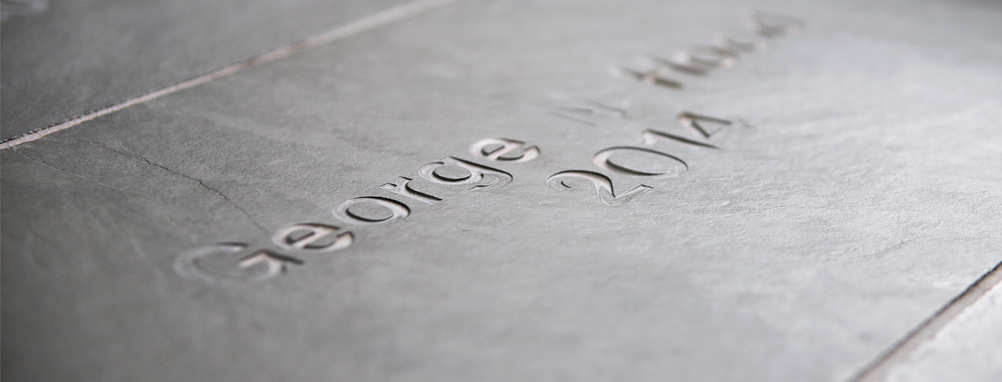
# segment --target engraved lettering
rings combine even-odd
[[[577,122],[592,126],[597,126],[598,124],[590,119],[599,116],[604,116],[624,119],[627,118],[627,112],[623,109],[587,99],[575,97],[565,97],[571,98],[572,102],[567,105],[550,106],[550,114],[555,116],[565,118]]]
[[[439,198],[422,192],[417,191],[410,187],[409,183],[412,179],[405,177],[397,177],[393,182],[384,184],[379,187],[381,189],[419,201],[428,204],[434,204],[443,200]]]
[[[725,131],[727,127],[733,125],[732,121],[697,114],[686,111],[678,115],[679,122],[683,125],[691,128],[706,138],[710,139]]]
[[[646,145],[651,145],[655,144],[657,140],[669,140],[712,149],[718,149],[718,147],[713,145],[697,141],[676,135],[652,129],[646,129],[643,134],[643,143]]]
[[[470,148],[470,153],[476,156],[492,161],[515,162],[526,162],[534,159],[540,155],[540,149],[536,146],[531,146],[523,148],[526,144],[525,142],[502,138],[487,138],[474,143]]]
[[[453,185],[474,184],[469,190],[471,191],[490,188],[500,188],[510,183],[513,179],[512,175],[506,172],[453,157],[449,156],[437,161],[429,163],[419,168],[418,173],[422,178],[434,183],[448,185]],[[470,174],[457,177],[441,174],[438,170],[447,166],[458,167],[466,170]],[[488,184],[475,184],[487,177],[493,178]]]
[[[670,59],[647,55],[641,71],[622,66],[610,68],[610,74],[649,84],[682,90],[683,83],[667,76],[673,72],[697,76],[706,76],[714,69],[735,65],[742,54],[763,49],[768,39],[795,34],[804,28],[802,21],[788,16],[759,12],[751,16],[752,32],[730,32],[718,34],[711,45],[698,45],[678,53]],[[284,273],[290,264],[305,264],[300,259],[265,249],[254,248],[244,243],[216,243],[182,253],[175,258],[174,270],[183,276],[210,282],[251,282],[271,279]],[[654,178],[674,177],[688,170],[688,165],[681,159],[663,152],[635,146],[618,146],[604,149],[593,155],[593,163],[600,168],[621,175]],[[417,172],[424,180],[441,185],[468,185],[470,191],[503,187],[514,181],[511,173],[451,156],[422,165]],[[333,252],[350,247],[355,239],[353,233],[334,226],[316,223],[300,223],[287,226],[275,232],[271,239],[278,249],[296,254]],[[344,200],[330,211],[338,220],[357,225],[376,225],[407,218],[412,212],[406,203],[373,195]],[[556,190],[583,189],[584,180],[592,184],[600,201],[608,206],[621,206],[654,188],[641,183],[620,194],[614,192],[612,180],[602,173],[583,170],[568,170],[555,173],[544,179],[547,186]],[[541,155],[540,148],[521,141],[503,138],[490,138],[475,142],[468,149],[473,156],[490,161],[518,163],[534,160]],[[627,110],[578,97],[564,97],[564,104],[549,107],[549,114],[592,126],[598,126],[597,117],[627,118]],[[679,122],[709,140],[729,130],[734,121],[684,111],[676,116]],[[378,188],[427,204],[435,204],[443,200],[410,187],[411,178],[401,176]],[[702,141],[647,128],[643,133],[643,144],[652,145],[661,140],[714,149],[719,147]]]
[[[371,196],[359,197],[346,200],[335,206],[332,212],[335,217],[345,222],[360,225],[369,225],[387,223],[396,220],[406,218],[410,213],[410,208],[404,204],[395,200],[386,198]],[[363,216],[363,215],[352,211],[352,207],[357,207],[360,206],[366,206],[373,207],[387,211],[390,215],[382,217]]]
[[[684,63],[689,63],[708,68],[716,68],[733,66],[737,61],[739,57],[737,51],[722,47],[710,45],[697,45],[687,50],[676,53],[676,59]]]
[[[679,62],[678,60],[668,59],[656,56],[649,56],[649,59],[653,61],[657,65],[666,67],[677,72],[695,76],[706,76],[709,72],[709,68],[705,67],[701,65],[689,62]]]
[[[799,32],[804,29],[804,23],[800,20],[792,17],[774,13],[759,11],[752,15],[750,20],[752,29],[756,31],[763,36],[771,38],[787,36],[790,36]]]
[[[616,195],[613,190],[613,185],[610,179],[604,175],[596,172],[580,170],[569,170],[559,172],[549,176],[546,180],[546,184],[553,189],[560,191],[564,191],[573,188],[567,184],[567,180],[576,178],[586,180],[592,182],[596,189],[597,194],[600,200],[605,204],[611,206],[619,206],[636,198],[653,188],[643,184],[638,185],[623,193]]]
[[[294,258],[278,254],[265,250],[260,250],[243,258],[239,262],[240,268],[248,269],[254,267],[259,264],[265,264],[265,271],[260,274],[259,279],[264,280],[275,277],[285,272],[287,263],[291,263],[299,265],[303,263],[301,260]]]
[[[656,67],[645,72],[638,71],[623,67],[615,67],[609,70],[611,75],[634,79],[643,83],[651,84],[676,89],[683,89],[683,84],[682,83],[664,76],[667,72],[667,68],[661,67]]]
[[[302,264],[303,261],[292,257],[280,255],[264,250],[258,250],[248,255],[241,256],[249,246],[243,243],[217,243],[200,247],[181,254],[175,259],[174,267],[176,272],[183,276],[201,280],[208,283],[229,282],[258,282],[273,278],[284,272],[287,264]],[[265,266],[256,266],[261,263]]]
[[[745,31],[732,30],[732,31],[723,32],[716,35],[714,39],[715,44],[733,49],[740,52],[750,53],[763,50],[767,45],[762,35],[756,33]]]
[[[687,165],[683,160],[668,154],[657,151],[639,147],[625,146],[620,147],[613,147],[602,150],[595,154],[593,158],[593,163],[601,168],[625,175],[661,178],[675,177],[688,169]],[[632,168],[616,163],[611,160],[611,156],[617,152],[629,152],[643,154],[649,154],[657,159],[668,168],[658,172],[644,171]]]
[[[303,223],[287,226],[277,231],[272,238],[273,243],[283,249],[293,251],[332,252],[347,248],[352,244],[354,237],[351,232],[341,232],[339,227],[315,223]]]

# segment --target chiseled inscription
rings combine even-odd
[[[404,196],[408,198],[429,204],[434,204],[442,201],[442,199],[413,189],[409,184],[413,180],[410,178],[399,176],[392,182],[379,186],[380,189]]]
[[[512,175],[506,172],[450,156],[437,161],[426,164],[418,169],[418,173],[421,177],[429,182],[446,185],[474,185],[468,189],[472,191],[493,188],[500,188],[505,186],[510,183],[513,179]],[[460,168],[469,174],[457,175],[444,175],[438,171],[446,167]],[[485,180],[489,180],[487,183],[481,183]]]
[[[541,152],[537,146],[526,146],[525,142],[515,140],[498,138],[487,138],[479,141],[470,146],[470,153],[478,157],[492,161],[509,162],[526,162],[534,159],[539,156]]]
[[[611,147],[600,151],[593,156],[593,163],[600,168],[626,175],[657,178],[665,178],[677,176],[689,168],[684,161],[671,155],[659,151],[638,147],[626,146],[624,147]],[[657,158],[666,165],[663,171],[655,172],[633,169],[624,165],[615,163],[610,159],[616,152],[628,152],[648,154],[648,156]]]
[[[556,173],[550,176],[546,180],[546,184],[553,189],[560,191],[564,191],[574,188],[566,182],[572,179],[582,179],[591,182],[595,187],[599,200],[603,203],[610,206],[619,206],[629,201],[634,199],[652,189],[652,187],[644,184],[637,185],[629,190],[618,195],[614,193],[612,181],[606,176],[597,172],[582,170],[569,170]]]
[[[175,260],[174,269],[181,275],[210,283],[227,282],[256,282],[270,279],[285,273],[289,266],[306,264],[301,258],[313,254],[330,254],[350,247],[354,241],[354,234],[337,226],[323,223],[295,223],[277,230],[266,245],[256,246],[244,243],[218,243],[206,245],[180,254]],[[639,81],[681,90],[683,83],[667,76],[672,72],[704,77],[714,70],[735,65],[742,54],[756,52],[765,47],[767,39],[792,35],[803,28],[802,22],[787,16],[758,12],[750,18],[750,31],[720,33],[712,44],[695,45],[667,59],[654,55],[646,56],[656,64],[645,70],[617,67],[612,70],[613,74],[629,77]],[[649,148],[630,146],[611,146],[593,154],[592,162],[598,169],[617,174],[643,178],[648,182],[679,176],[690,166],[680,157]],[[468,191],[486,191],[503,187],[514,181],[514,176],[506,171],[454,156],[448,156],[421,166],[415,171],[420,178],[433,185],[462,187]],[[412,210],[404,201],[382,196],[359,196],[342,201],[331,209],[333,217],[345,223],[362,228],[387,224],[407,218]],[[564,191],[592,186],[600,202],[610,206],[620,206],[652,190],[654,186],[642,183],[617,194],[610,176],[591,170],[563,170],[548,176],[544,183],[553,190]],[[498,163],[520,163],[532,161],[541,155],[539,147],[521,141],[504,138],[488,138],[472,143],[468,152],[478,159]],[[591,116],[627,118],[627,110],[582,98],[571,97],[566,105],[550,107],[550,114],[598,128]],[[724,133],[736,123],[731,120],[685,111],[676,116],[678,123],[692,130],[705,140],[711,140]],[[380,185],[378,189],[412,202],[436,204],[445,200],[412,187],[413,177],[398,176],[391,182]],[[641,132],[642,142],[649,147],[661,141],[679,143],[709,149],[719,149],[711,143],[648,128]],[[660,164],[658,169],[635,168],[617,159],[617,155],[645,156]]]
[[[656,85],[672,89],[680,90],[684,88],[684,83],[671,76],[673,73],[691,76],[707,76],[714,70],[731,67],[737,64],[741,55],[758,51],[766,47],[768,39],[793,35],[803,29],[803,22],[792,17],[766,12],[756,12],[749,19],[749,30],[719,32],[711,44],[696,44],[682,50],[677,51],[669,58],[655,54],[643,55],[639,60],[646,63],[647,69],[637,69],[624,66],[617,66],[610,68],[609,73],[614,76],[632,79],[643,83]]]
[[[621,119],[629,118],[625,109],[609,105],[584,98],[572,97],[560,105],[551,106],[548,112],[552,115],[597,128],[598,124],[594,119],[599,116]]]
[[[312,254],[328,254],[349,248],[355,240],[352,232],[333,225],[321,223],[295,223],[277,230],[263,249],[246,243],[215,243],[182,253],[175,260],[175,271],[183,276],[212,283],[265,281],[285,273],[289,266],[306,264],[302,257]],[[421,178],[432,184],[462,187],[469,191],[482,191],[500,188],[509,184],[515,179],[509,172],[451,155],[421,166],[416,171]],[[411,213],[411,208],[403,201],[381,196],[358,196],[343,201],[332,207],[331,214],[338,220],[360,228],[387,224],[407,218]],[[469,152],[481,160],[500,163],[519,163],[531,161],[541,155],[541,149],[522,141],[504,138],[490,138],[478,141],[470,146]],[[438,204],[443,199],[413,188],[411,177],[399,176],[392,182],[381,185],[376,188],[409,200],[429,204]]]
[[[332,252],[346,248],[352,244],[354,237],[352,233],[347,231],[342,231],[339,227],[316,223],[301,223],[287,226],[277,231],[272,238],[272,242],[282,249],[288,251],[315,252]]]
[[[695,76],[705,76],[714,70],[734,66],[743,54],[761,51],[766,45],[766,40],[791,35],[803,29],[803,22],[787,16],[758,11],[749,18],[750,30],[719,33],[713,43],[695,45],[685,50],[679,51],[670,59],[655,55],[647,55],[645,59],[654,64],[649,68],[641,70],[619,66],[610,69],[611,74],[634,79],[641,82],[676,89],[683,89],[683,83],[669,76],[672,72]],[[604,148],[593,156],[593,164],[600,169],[611,173],[654,180],[678,176],[689,168],[683,159],[664,152],[646,148],[626,146]],[[703,141],[649,128],[642,131],[642,142],[649,147],[661,141],[679,143],[709,149],[720,149],[708,141],[723,135],[735,125],[734,121],[688,111],[684,111],[676,116],[678,123],[699,135]],[[654,188],[647,184],[641,184],[619,195],[614,194],[612,182],[609,177],[599,172],[583,170],[566,170],[555,173],[547,178],[545,182],[549,187],[559,191],[572,189],[567,180],[576,178],[589,180],[595,186],[600,202],[612,206],[619,206]],[[573,107],[551,107],[549,114],[597,127],[598,123],[587,117],[596,115],[611,108],[604,104],[580,98],[586,104]],[[614,159],[616,152],[621,153],[645,154],[658,159],[666,166],[661,170],[655,171],[631,167]],[[624,109],[614,115],[625,119],[627,114]]]
[[[175,260],[174,270],[183,276],[210,283],[229,282],[253,282],[266,280],[277,276],[285,272],[287,264],[303,264],[302,260],[289,256],[282,255],[265,249],[253,248],[244,243],[217,243],[200,247],[180,254]]]
[[[388,198],[372,196],[365,196],[349,199],[344,201],[335,206],[332,212],[335,217],[345,222],[358,225],[364,225],[383,224],[396,220],[405,218],[410,215],[410,208],[404,203]],[[377,216],[368,216],[352,211],[352,208],[357,208],[364,205],[387,211],[389,215]]]

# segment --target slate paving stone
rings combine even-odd
[[[963,312],[949,325],[913,353],[909,359],[891,371],[887,380],[893,382],[916,381],[951,381],[955,380],[974,381],[990,381],[1002,379],[1002,371],[998,365],[1002,365],[1002,352],[998,351],[998,344],[1002,342],[1002,286],[996,285],[993,289]]]
[[[0,139],[5,140],[182,80],[254,55],[259,54],[406,2],[401,0],[337,1],[299,0],[289,1],[195,1],[183,0],[151,1],[74,0],[49,2],[44,12],[10,17],[2,23],[2,105]]]
[[[1002,136],[998,132],[1002,47],[994,26],[1002,7],[983,3],[712,2],[686,5],[640,0],[628,2],[461,2],[126,109],[1,152],[3,378],[13,380],[519,380],[840,381],[849,379],[1000,262]],[[805,21],[800,34],[769,39],[767,48],[702,77],[663,71],[685,85],[676,90],[609,74],[643,67],[647,55],[668,56],[745,24],[751,9],[781,12]],[[274,232],[295,223],[319,223],[351,231],[352,245],[334,252],[284,250],[272,240]],[[382,223],[334,216],[338,205],[355,197],[384,197],[407,205],[409,216]],[[540,156],[524,161],[494,161],[470,146],[484,138],[507,138],[538,147]],[[677,117],[685,111],[730,121],[725,133],[707,139]],[[246,243],[241,259],[221,255],[185,262],[185,254],[215,243]],[[568,190],[547,179],[568,170],[599,172],[613,184],[604,200],[590,178],[563,178]],[[432,205],[379,188],[399,177],[411,178],[413,190],[442,199]],[[451,157],[489,174],[479,182],[462,183],[475,172],[447,166],[436,175],[420,169]],[[619,149],[602,168],[593,163],[597,152],[627,145],[674,155]],[[371,221],[393,216],[384,208],[350,210]],[[280,262],[286,270],[259,282],[238,282],[226,277],[263,277]],[[714,145],[714,149],[665,138],[669,135]],[[677,176],[642,176],[673,169]],[[620,204],[632,188],[640,196]]]

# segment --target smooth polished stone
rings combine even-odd
[[[738,2],[669,3],[641,0],[628,2],[460,2],[395,24],[201,85],[1,152],[3,378],[13,380],[418,380],[843,381],[854,375],[1000,261],[1002,138],[998,133],[1002,49],[996,24],[1001,8],[993,4],[922,2]],[[805,20],[803,32],[767,40],[767,46],[703,77],[664,72],[685,86],[679,90],[609,74],[644,69],[644,55],[668,56],[695,44],[710,43],[719,31],[746,28],[749,8],[778,12]],[[273,233],[297,222],[331,225],[352,231],[354,243],[334,253],[285,252],[272,243]],[[258,278],[278,256],[184,260],[209,244],[235,242],[293,257],[285,272],[259,282],[225,282],[246,273]],[[406,203],[410,215],[384,224],[345,221],[332,214],[342,202],[367,195]],[[484,138],[508,138],[537,146],[540,156],[524,162],[491,161],[470,146]],[[511,174],[508,185],[470,190],[475,185],[508,181],[501,172],[478,183],[459,184],[469,172],[425,172],[450,156]],[[648,152],[614,152],[613,163],[648,172],[685,169],[675,177],[636,176],[592,163],[608,147],[632,146],[669,153],[688,165]],[[643,192],[620,206],[585,178],[546,181],[567,170],[594,171],[610,177],[614,196]],[[729,120],[726,133],[707,140],[677,117],[685,111]],[[379,188],[399,177],[413,178],[412,189],[442,200],[429,204]],[[370,221],[386,218],[388,210],[355,210]],[[705,146],[665,139],[667,133]]]
[[[59,0],[50,2],[44,12],[10,17],[2,23],[2,104],[0,139],[5,140],[182,80],[293,42],[406,2],[402,0],[346,1],[297,0],[293,1],[204,1],[169,0],[163,1]]]

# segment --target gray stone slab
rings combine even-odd
[[[2,104],[0,139],[7,139],[172,83],[269,50],[405,2],[405,0],[343,1],[298,0],[292,1],[148,1],[71,0],[51,2],[44,12],[10,17],[2,23]]]
[[[998,133],[1002,48],[995,23],[1001,10],[993,4],[713,2],[684,5],[641,0],[629,2],[464,2],[180,92],[1,152],[3,378],[13,380],[520,380],[837,381],[849,378],[1000,261],[1002,138]],[[701,77],[665,72],[685,85],[679,90],[610,75],[610,67],[644,68],[643,55],[672,56],[677,49],[711,41],[718,31],[744,28],[752,8],[802,17],[807,27],[796,36],[771,38],[763,51],[741,54],[736,64]],[[354,242],[338,252],[288,250],[271,241],[274,232],[295,223],[321,223],[352,231]],[[378,225],[333,216],[338,205],[364,195],[406,203],[409,216]],[[464,170],[421,172],[449,155],[512,175],[510,184],[471,191],[462,181]],[[563,178],[570,191],[546,179],[571,169],[607,175],[620,198],[641,183],[651,189],[620,206],[605,205],[588,179]],[[469,147],[484,138],[513,138],[538,147],[540,156],[525,162],[492,161]],[[616,151],[609,159],[635,172],[592,164],[597,153],[621,145],[657,150],[684,160],[688,169],[674,177],[639,176],[678,164],[658,154]],[[707,140],[677,117],[687,111],[729,120],[727,132]],[[411,178],[413,189],[443,200],[431,205],[379,188],[401,176]],[[196,251],[222,241],[248,244],[239,257]],[[353,213],[377,221],[388,211],[356,208]],[[240,278],[265,278],[283,260],[287,271],[259,282],[239,282]],[[714,149],[665,138],[667,134],[718,147]],[[646,129],[662,132],[643,143]],[[254,256],[259,247],[277,254]]]
[[[955,318],[953,322],[944,328],[933,338],[919,348],[906,362],[891,370],[888,381],[897,382],[968,381],[975,382],[981,381],[988,382],[1002,380],[1002,353],[999,349],[999,345],[1002,341],[1002,285],[996,285],[993,289]]]

